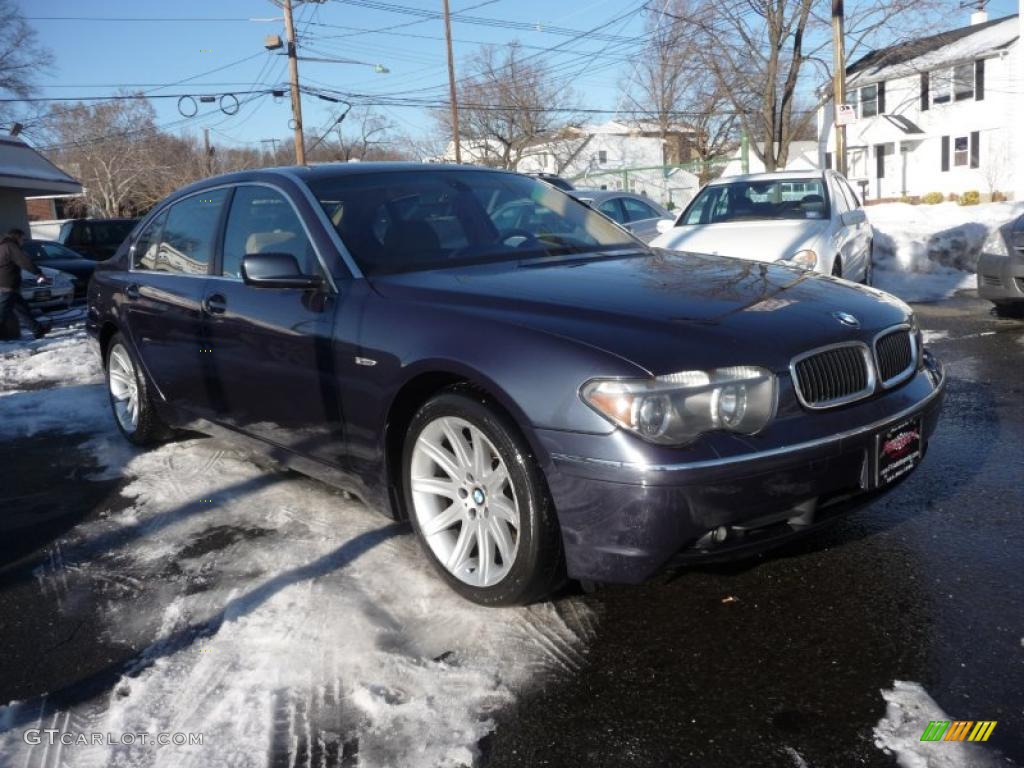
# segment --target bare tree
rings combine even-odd
[[[520,45],[513,43],[501,48],[485,46],[469,61],[469,74],[458,87],[460,131],[463,141],[463,152],[475,161],[488,166],[514,169],[523,158],[545,150],[540,145],[548,139],[555,138],[565,126],[574,122],[570,114],[575,105],[574,94],[556,80],[545,65],[533,56],[523,56]],[[434,114],[446,136],[451,134],[450,114],[445,110],[439,110]],[[566,110],[557,112],[551,108]]]
[[[718,0],[713,4],[692,4],[686,0],[675,0],[668,14],[690,27],[698,43],[697,50],[708,73],[728,99],[744,131],[754,140],[750,146],[769,171],[786,166],[791,142],[811,129],[818,105],[831,98],[831,87],[816,89],[831,78],[831,3],[826,0]],[[846,46],[848,61],[855,59],[876,42],[894,43],[892,29],[900,29],[900,41],[919,35],[928,20],[927,9],[938,7],[938,0],[852,0],[846,4]],[[801,99],[810,108],[800,109]]]
[[[394,123],[370,107],[356,106],[332,117],[332,127],[324,135],[307,140],[307,154],[311,160],[321,162],[329,161],[374,160],[388,160],[411,159],[412,153],[402,147],[402,143],[396,137]]]
[[[167,164],[180,162],[180,158],[168,157],[156,152],[159,137],[155,122],[155,113],[149,102],[140,97],[92,104],[54,104],[48,117],[48,135],[52,143],[51,152],[58,164],[72,171],[83,184],[85,202],[90,212],[100,216],[117,216],[134,214],[152,204],[155,192],[151,191],[156,184],[153,178]]]
[[[35,31],[24,18],[14,0],[0,0],[0,27],[4,33],[4,40],[0,53],[0,91],[20,98],[27,98],[32,94],[34,78],[51,67],[53,59],[51,53],[39,41]],[[10,118],[10,110],[4,107],[0,113],[0,118],[6,120]]]

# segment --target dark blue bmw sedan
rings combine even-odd
[[[150,444],[181,428],[202,430],[264,451],[288,466],[353,492],[393,517],[409,521],[440,574],[465,597],[483,604],[523,603],[543,597],[567,577],[590,582],[639,582],[667,565],[738,556],[781,542],[872,501],[910,473],[923,457],[939,416],[944,380],[941,366],[925,349],[911,308],[886,293],[785,265],[652,250],[600,215],[552,186],[518,174],[462,167],[364,163],[250,171],[206,180],[176,192],[147,215],[111,260],[99,264],[90,287],[88,325],[104,360],[114,419],[133,443]]]

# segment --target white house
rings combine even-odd
[[[787,160],[784,170],[813,170],[821,168],[821,162],[818,141],[794,141],[790,143],[788,153]],[[764,164],[750,148],[747,153],[747,161],[744,165],[742,154],[742,147],[733,154],[721,172],[721,176],[734,176],[749,173],[762,173],[766,170]]]
[[[1020,194],[1021,181],[1014,169],[1024,149],[1024,134],[1013,114],[1023,115],[1024,83],[1020,76],[1022,52],[1019,15],[989,21],[983,11],[973,15],[971,25],[870,52],[847,68],[847,103],[854,106],[857,118],[846,126],[847,175],[868,200],[938,192],[946,194],[976,190],[985,195],[995,191]],[[831,166],[835,132],[832,104],[827,104],[818,114],[819,137],[827,166]]]
[[[602,124],[567,129],[563,136],[548,142],[538,143],[516,168],[522,172],[550,172],[571,180],[576,186],[627,190],[646,195],[663,204],[673,203],[677,208],[689,201],[699,188],[697,175],[680,166],[692,162],[692,128],[682,125],[672,126],[663,140],[657,124],[643,122],[637,123],[612,120]]]

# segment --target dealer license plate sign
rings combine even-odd
[[[877,436],[876,480],[879,487],[884,487],[910,472],[920,460],[922,455],[921,416],[917,415],[886,429]]]

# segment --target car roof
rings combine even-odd
[[[653,203],[656,202],[643,195],[624,190],[612,190],[592,188],[577,188],[571,191],[572,196],[597,200],[607,199],[613,197],[629,197]]]
[[[266,181],[276,176],[298,178],[308,183],[320,179],[342,176],[410,171],[469,171],[483,173],[495,173],[516,174],[514,171],[461,164],[408,162],[409,161],[369,161],[367,162],[341,162],[323,163],[301,166],[279,166],[248,169],[209,177],[176,190],[162,202],[169,201],[209,187],[249,181]]]
[[[807,170],[790,170],[771,172],[745,174],[718,178],[712,181],[708,185],[715,185],[744,182],[768,181],[794,179],[823,179],[828,171],[819,169],[811,169]]]

